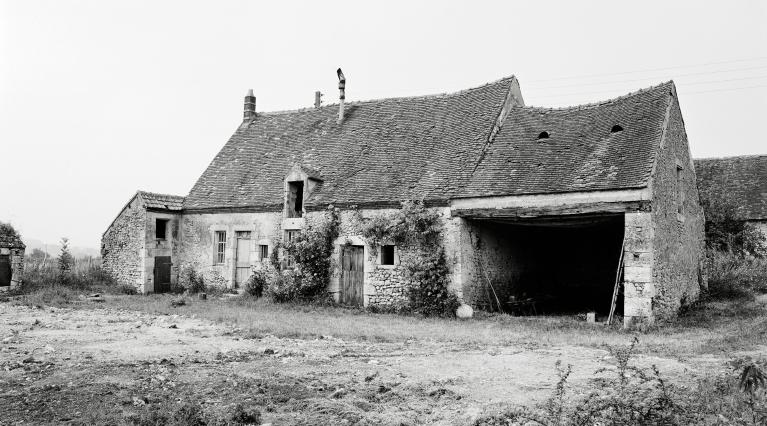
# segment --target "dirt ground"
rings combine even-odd
[[[263,421],[277,424],[468,424],[484,411],[503,404],[529,404],[546,399],[556,383],[555,363],[558,359],[574,366],[570,384],[584,388],[595,369],[613,366],[615,361],[606,350],[574,346],[557,347],[466,345],[410,340],[398,343],[347,341],[330,336],[309,340],[262,336],[253,338],[237,329],[194,318],[109,309],[38,308],[0,303],[0,410],[0,424],[113,423],[152,404],[194,400],[213,412],[238,403],[256,404],[263,413]],[[710,355],[684,361],[640,354],[636,364],[647,366],[655,363],[669,380],[678,382],[690,376],[724,369],[724,358]]]

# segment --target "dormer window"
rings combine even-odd
[[[613,125],[611,129],[611,133],[615,133],[623,131],[623,130],[622,126],[621,126],[617,124]]]
[[[537,139],[539,140],[544,139],[548,139],[549,137],[549,133],[546,131],[544,131],[539,134]]]
[[[304,185],[303,181],[288,182],[287,204],[286,208],[287,217],[292,218],[298,218],[302,217],[303,211]]]

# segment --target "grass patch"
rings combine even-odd
[[[465,347],[506,345],[532,347],[546,347],[567,345],[599,348],[623,343],[640,335],[639,352],[674,356],[682,358],[701,354],[749,350],[767,340],[767,311],[764,306],[752,301],[709,301],[696,304],[673,323],[655,326],[639,331],[623,330],[617,325],[611,327],[589,324],[574,316],[544,317],[515,317],[503,314],[481,315],[469,321],[378,313],[332,305],[298,304],[276,304],[265,299],[237,296],[213,297],[203,300],[190,296],[155,295],[131,296],[117,294],[105,296],[105,303],[96,304],[83,301],[76,291],[49,289],[18,297],[17,303],[71,307],[88,309],[104,307],[133,310],[162,315],[176,314],[200,318],[240,328],[245,335],[258,337],[269,334],[281,337],[312,339],[327,335],[350,340],[397,343],[415,340],[427,342],[447,342]]]

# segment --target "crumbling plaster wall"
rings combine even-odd
[[[143,261],[146,256],[144,243],[145,242],[146,211],[141,201],[134,197],[127,205],[103,235],[101,247],[102,265],[104,269],[118,284],[135,287],[140,292],[144,291],[145,274]]]
[[[250,256],[251,264],[257,264],[257,254],[258,245],[263,244],[268,245],[270,255],[276,241],[282,237],[282,220],[283,212],[230,213],[188,213],[183,215],[180,221],[181,230],[177,246],[179,263],[178,273],[180,274],[185,268],[190,267],[203,274],[207,284],[230,288],[234,287],[236,231],[251,231],[251,249]],[[222,265],[215,262],[215,248],[214,237],[216,231],[226,231],[225,261]]]
[[[154,292],[154,274],[155,256],[170,256],[172,264],[171,267],[171,285],[175,285],[178,280],[179,269],[176,261],[177,257],[175,248],[177,247],[179,238],[180,215],[177,213],[156,212],[148,211],[146,215],[144,242],[145,251],[144,268],[144,292]],[[157,219],[163,219],[168,220],[165,239],[160,239],[156,238],[156,227]]]
[[[691,159],[682,116],[678,103],[674,97],[669,113],[667,129],[656,162],[652,179],[653,203],[652,213],[653,235],[652,250],[653,256],[652,275],[655,293],[652,299],[652,310],[654,318],[665,319],[675,317],[681,305],[695,301],[698,297],[701,289],[707,286],[703,272],[705,256],[704,219],[702,207],[700,206],[693,163]],[[680,182],[677,183],[677,168],[681,169]],[[681,200],[683,208],[681,213],[677,210]]]

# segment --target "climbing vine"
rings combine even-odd
[[[368,219],[358,217],[360,232],[375,256],[377,247],[385,243],[393,243],[410,254],[401,258],[405,277],[411,284],[408,292],[410,309],[425,315],[434,316],[452,315],[459,304],[458,298],[449,290],[450,272],[441,238],[442,232],[442,224],[439,212],[429,210],[422,201],[404,201],[400,210],[389,213],[380,214]]]
[[[314,222],[307,223],[306,227],[290,242],[278,242],[275,247],[270,262],[274,270],[270,277],[266,291],[276,302],[284,302],[296,300],[314,300],[327,298],[327,290],[333,270],[332,256],[335,242],[339,235],[340,222],[339,209],[330,206],[321,219]],[[288,258],[293,263],[292,267],[288,267],[287,262]],[[281,260],[278,255],[279,251],[284,254]]]

